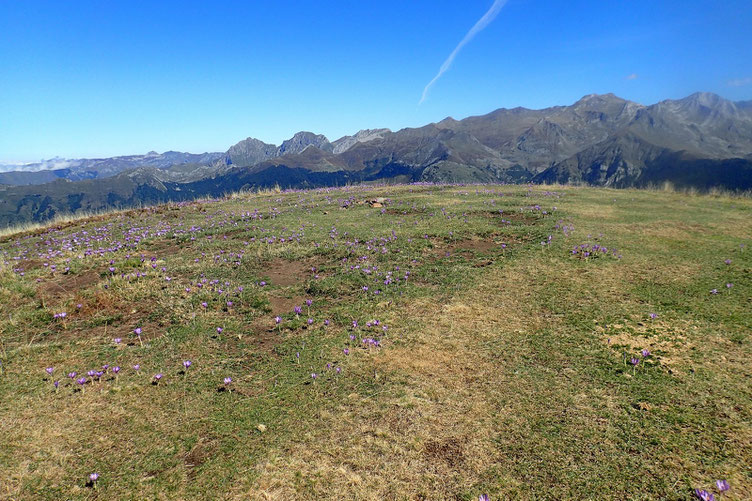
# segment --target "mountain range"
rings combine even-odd
[[[0,173],[0,225],[43,220],[62,213],[138,205],[216,195],[232,191],[272,186],[309,187],[365,182],[436,182],[575,183],[621,188],[657,185],[669,181],[678,187],[692,187],[702,190],[716,187],[732,190],[752,190],[752,101],[732,102],[712,93],[696,93],[680,100],[665,100],[648,107],[610,94],[585,96],[571,105],[535,110],[523,108],[503,109],[459,120],[449,118],[418,128],[408,128],[393,132],[388,129],[367,129],[331,142],[323,135],[303,131],[276,146],[250,137],[221,152],[197,154],[174,152],[96,159],[67,160],[56,159]]]

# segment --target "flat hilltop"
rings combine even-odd
[[[477,499],[486,493],[491,499],[694,499],[699,488],[726,500],[752,499],[752,202],[751,198],[563,186],[413,184],[249,193],[110,213],[0,236],[0,499]],[[716,480],[726,480],[730,488],[722,494]]]

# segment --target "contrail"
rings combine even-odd
[[[422,104],[426,98],[428,92],[433,85],[450,67],[453,61],[462,48],[493,21],[508,0],[495,0],[493,4],[485,14],[476,23],[468,32],[459,44],[455,48],[446,60],[445,60],[436,76],[425,86],[422,96],[418,104]]]

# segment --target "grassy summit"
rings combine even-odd
[[[0,363],[0,499],[476,499],[483,493],[494,499],[692,499],[697,487],[724,499],[752,498],[752,247],[751,199],[567,187],[411,185],[264,193],[115,213],[3,237],[0,241]],[[720,496],[714,481],[725,479],[732,488]],[[384,204],[363,203],[384,196]]]

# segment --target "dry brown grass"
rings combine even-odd
[[[486,401],[505,370],[489,359],[478,356],[477,345],[485,339],[514,339],[556,322],[544,312],[532,307],[535,284],[530,266],[510,269],[495,268],[471,292],[464,292],[445,304],[435,298],[416,301],[391,314],[409,319],[407,331],[390,334],[399,337],[386,351],[360,361],[384,377],[403,378],[409,381],[406,392],[369,398],[353,395],[335,411],[321,414],[319,425],[287,449],[275,451],[265,463],[259,465],[257,483],[250,491],[250,497],[266,499],[301,498],[301,490],[312,499],[451,499],[471,488],[484,471],[501,460],[493,444],[495,416]],[[476,301],[480,295],[488,301]]]
[[[499,444],[512,450],[528,438],[519,432],[527,427],[522,416],[557,413],[552,409],[541,409],[523,395],[533,389],[521,387],[515,372],[501,360],[478,356],[478,347],[488,342],[511,346],[542,331],[563,328],[561,316],[546,309],[540,297],[553,281],[567,284],[571,292],[560,299],[577,311],[598,298],[580,295],[581,290],[596,289],[600,300],[623,304],[625,317],[634,318],[630,325],[593,326],[593,341],[625,346],[634,352],[644,348],[660,352],[657,363],[681,376],[691,364],[689,354],[696,345],[697,327],[690,322],[672,323],[657,320],[649,326],[631,312],[640,307],[622,290],[626,279],[642,270],[643,262],[634,261],[617,269],[606,267],[566,271],[545,259],[521,260],[507,267],[491,267],[471,291],[464,291],[445,303],[438,298],[416,301],[391,313],[410,321],[386,351],[361,360],[361,371],[367,366],[382,376],[407,381],[404,393],[383,394],[374,399],[353,395],[335,410],[317,415],[318,424],[285,449],[275,451],[257,468],[258,478],[253,486],[236,494],[235,498],[284,499],[455,499],[471,490],[485,472],[494,469],[497,484],[506,485],[511,493],[521,486],[519,478],[504,473],[516,460],[499,454]],[[561,381],[553,387],[535,387],[534,391],[551,395],[552,403],[568,393],[568,406],[561,418],[572,422],[577,434],[599,433],[601,449],[619,455],[622,446],[607,415],[618,411],[620,405],[606,388],[574,389],[566,386],[571,372],[563,360]],[[740,451],[750,429],[742,426],[734,436]],[[575,468],[571,457],[553,452],[551,458]],[[698,465],[686,462],[674,466],[689,475]],[[744,478],[733,475],[739,493],[750,487]],[[642,412],[656,412],[649,402],[635,403]],[[509,434],[500,433],[499,422],[509,424]],[[673,271],[661,269],[660,277],[676,277]],[[489,401],[509,402],[496,411]],[[597,455],[577,462],[599,461]],[[557,442],[549,444],[555,452]]]

